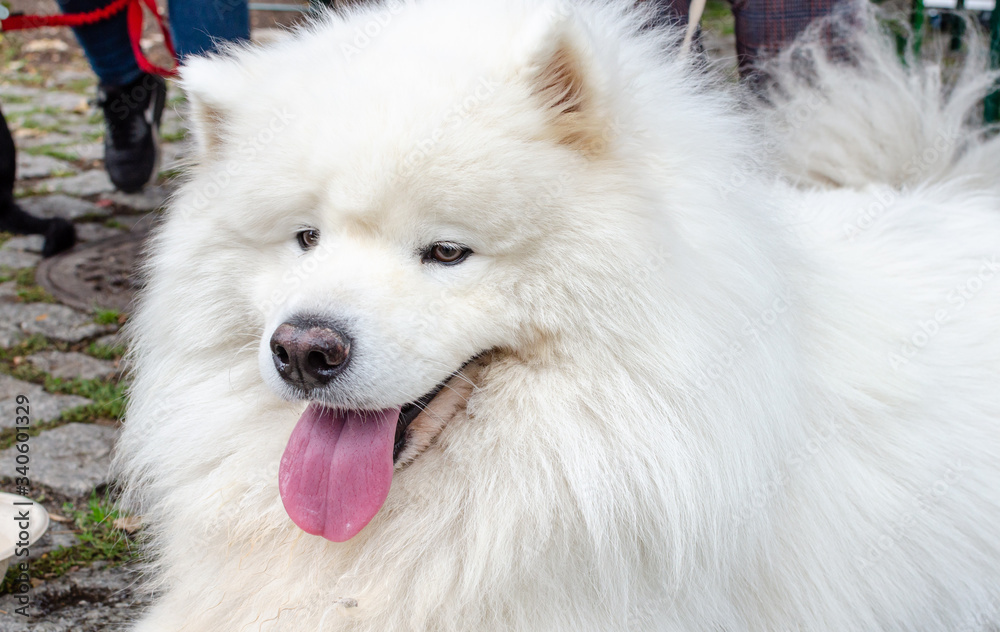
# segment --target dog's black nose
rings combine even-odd
[[[273,362],[278,372],[285,381],[292,385],[309,391],[326,385],[345,368],[350,356],[351,341],[348,336],[333,325],[310,319],[301,320],[294,319],[281,325],[274,331],[270,341]]]

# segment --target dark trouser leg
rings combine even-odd
[[[733,5],[738,63],[741,76],[745,78],[751,75],[757,62],[779,52],[783,46],[793,40],[814,20],[828,15],[841,0],[734,0]]]
[[[0,231],[22,234],[41,234],[45,236],[43,255],[48,256],[56,254],[73,246],[75,242],[75,231],[73,225],[62,219],[44,219],[35,217],[23,211],[15,202],[13,195],[13,189],[16,173],[16,152],[11,133],[0,111]]]
[[[736,49],[741,77],[747,78],[752,75],[754,66],[758,60],[777,52],[806,28],[813,20],[828,14],[843,0],[731,0],[735,21]],[[661,20],[686,25],[690,0],[640,0],[654,3]]]
[[[121,11],[110,18],[93,24],[79,27],[73,29],[75,36],[83,49],[93,70],[103,84],[110,86],[120,86],[128,84],[138,79],[143,74],[134,57],[129,36],[125,11]],[[107,6],[108,0],[57,0],[63,13],[83,13]]]

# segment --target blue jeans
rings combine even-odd
[[[178,57],[214,51],[218,42],[250,39],[248,0],[169,0],[169,21]],[[108,20],[73,29],[97,77],[106,86],[123,86],[140,78],[142,73],[133,55],[127,28],[126,12],[122,11]],[[110,0],[57,0],[63,13],[83,13],[106,6]]]

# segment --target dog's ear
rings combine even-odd
[[[607,119],[602,97],[604,84],[585,27],[573,16],[571,7],[564,1],[553,1],[539,10],[521,34],[522,50],[526,52],[524,67],[533,97],[548,116],[548,132],[557,142],[574,148],[590,156],[596,156],[605,150],[611,121]]]
[[[244,82],[240,81],[241,70],[234,60],[222,57],[193,57],[186,61],[180,71],[180,83],[186,94],[188,102],[187,109],[188,122],[193,137],[197,161],[202,162],[209,161],[218,155],[225,138],[231,111],[242,96]]]

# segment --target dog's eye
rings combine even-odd
[[[297,233],[296,237],[299,245],[304,250],[308,250],[318,245],[319,237],[319,231],[315,229],[306,229]]]
[[[424,262],[435,262],[449,265],[453,265],[462,262],[472,252],[469,248],[453,243],[442,242],[431,245],[425,252],[423,258]]]

